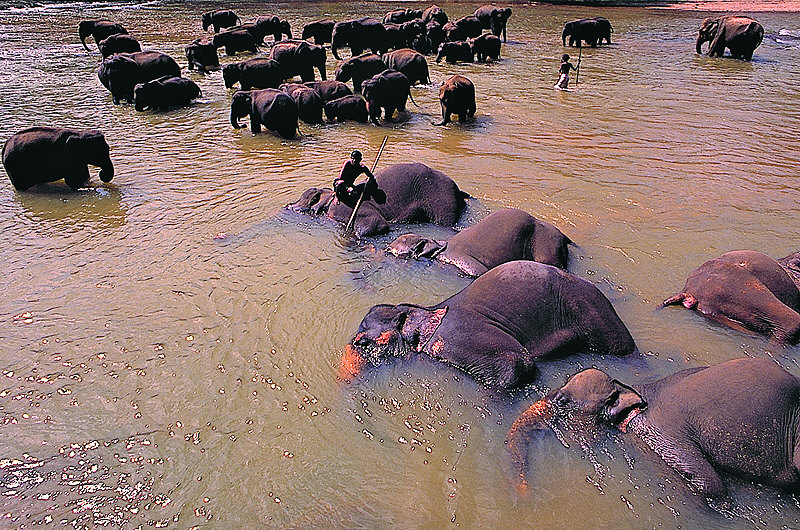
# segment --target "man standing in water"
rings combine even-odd
[[[570,70],[577,70],[576,67],[569,62],[570,58],[569,54],[563,54],[561,58],[561,63],[559,71],[560,75],[559,79],[557,83],[554,87],[556,89],[564,90],[568,88],[569,82],[569,74]]]
[[[381,204],[385,203],[386,199],[385,193],[377,187],[377,183],[371,171],[362,161],[362,153],[358,150],[353,150],[349,159],[344,162],[339,175],[333,184],[335,194],[338,201],[352,208],[354,208],[366,185],[367,188],[364,198],[364,200],[374,199],[376,203]],[[365,174],[368,178],[367,182],[358,185],[354,185],[355,180],[362,174]]]

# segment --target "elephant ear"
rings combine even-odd
[[[440,253],[445,250],[447,244],[446,241],[440,241],[424,238],[416,245],[413,251],[416,256],[420,258],[426,258],[433,259]]]
[[[626,385],[615,379],[613,381],[614,389],[605,406],[605,415],[607,420],[613,425],[618,426],[622,425],[621,430],[624,430],[624,426],[632,412],[646,408],[647,403],[641,395],[631,387]]]

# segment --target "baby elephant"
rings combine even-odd
[[[185,48],[185,52],[188,63],[188,69],[192,70],[196,67],[200,73],[208,73],[208,68],[219,68],[220,64],[217,48],[210,40],[201,38],[195,40]]]
[[[549,393],[545,398],[530,406],[512,425],[507,441],[515,465],[517,487],[527,489],[527,448],[532,436],[548,430],[550,422],[568,421],[583,428],[611,427],[638,438],[685,478],[691,487],[706,498],[717,500],[727,497],[727,488],[719,474],[723,472],[794,491],[800,486],[800,381],[772,361],[743,358],[704,368],[687,369],[652,383],[628,386],[595,369],[585,370],[571,377],[564,386]]]
[[[456,267],[467,275],[476,277],[505,262],[516,260],[531,260],[566,269],[568,257],[568,244],[572,242],[553,225],[535,218],[524,211],[513,209],[506,209],[491,214],[475,225],[465,229],[446,241],[436,241],[413,234],[402,235],[389,245],[387,252],[402,258],[431,258]]]
[[[37,184],[56,181],[63,178],[71,188],[76,189],[87,185],[89,178],[88,164],[102,168],[99,175],[102,182],[110,182],[114,174],[114,170],[109,154],[109,147],[102,133],[94,130],[78,130],[50,127],[33,127],[21,131],[11,136],[3,147],[2,156],[5,169],[14,187],[19,190],[25,190]]]
[[[326,117],[330,121],[337,121],[341,122],[350,120],[365,123],[368,121],[368,114],[366,102],[360,95],[349,95],[326,102],[324,108]]]
[[[474,62],[474,57],[472,49],[470,45],[467,41],[456,41],[454,42],[445,42],[439,45],[436,61],[438,64],[442,58],[445,58],[446,62],[454,64],[458,62]]]
[[[145,83],[137,84],[134,90],[134,104],[136,111],[143,111],[148,108],[155,110],[165,110],[171,107],[188,106],[192,100],[201,96],[201,91],[198,85],[192,81],[181,77],[165,76]]]
[[[458,74],[453,76],[443,83],[439,90],[439,97],[441,106],[443,122],[433,124],[436,125],[445,125],[449,123],[451,114],[458,114],[460,123],[475,116],[476,106],[475,89],[474,84],[467,78]]]
[[[102,40],[97,44],[103,58],[103,60],[116,53],[128,53],[141,52],[142,50],[140,43],[132,36],[125,34],[114,34]]]

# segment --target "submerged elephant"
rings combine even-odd
[[[488,60],[497,61],[500,57],[501,45],[500,38],[494,35],[485,33],[478,37],[470,40],[469,41],[473,55],[476,57],[478,62],[484,62]]]
[[[127,34],[128,32],[121,24],[106,20],[84,20],[79,23],[79,37],[84,48],[89,51],[85,41],[91,35],[97,44],[112,35],[119,34]]]
[[[350,120],[362,123],[368,122],[368,114],[366,102],[361,95],[349,95],[328,101],[324,105],[324,110],[326,118],[330,121],[337,121],[342,122]]]
[[[456,74],[443,83],[439,90],[439,97],[443,119],[441,123],[436,123],[433,125],[445,125],[449,123],[451,114],[457,114],[459,117],[459,121],[463,122],[475,116],[476,108],[475,87],[471,80],[463,76]]]
[[[102,182],[110,182],[115,174],[109,153],[109,147],[102,133],[94,130],[79,130],[51,127],[32,127],[21,131],[11,136],[4,145],[2,152],[3,165],[12,183],[16,189],[23,191],[37,184],[56,181],[63,178],[68,186],[74,189],[87,186],[90,176],[87,165],[97,166],[101,168],[99,175]]]
[[[172,107],[188,106],[192,100],[201,96],[201,91],[198,85],[192,81],[181,77],[165,76],[154,80],[136,85],[134,89],[133,103],[136,111],[143,111],[149,108],[155,110],[165,110]]]
[[[499,37],[502,33],[504,43],[507,42],[506,32],[507,26],[507,22],[512,13],[511,7],[501,8],[491,5],[485,5],[480,7],[474,12],[474,16],[481,22],[483,29],[490,29],[492,34]]]
[[[460,190],[455,182],[443,173],[420,163],[394,164],[375,173],[375,178],[379,188],[384,191],[387,197],[385,203],[378,204],[371,200],[364,201],[355,218],[354,232],[359,237],[388,233],[391,223],[415,223],[430,222],[443,226],[452,226],[456,224],[465,206],[468,195]],[[348,221],[353,209],[335,199],[332,188],[310,188],[303,193],[299,200],[286,206],[291,210],[317,215],[326,214],[330,218],[343,223]]]
[[[636,349],[633,339],[606,297],[591,283],[551,266],[531,261],[512,261],[493,268],[459,293],[432,307],[403,304],[395,306],[383,304],[373,307],[362,321],[355,336],[345,349],[340,374],[344,378],[354,378],[369,365],[377,366],[392,358],[406,359],[417,353],[422,353],[460,369],[488,386],[509,389],[531,382],[536,374],[536,363],[539,359],[587,351],[617,355],[628,355]]]
[[[701,47],[704,42],[711,41],[706,55],[722,57],[726,48],[730,50],[732,57],[751,61],[754,50],[763,42],[764,29],[758,22],[751,18],[743,16],[727,16],[709,17],[703,20],[700,27],[696,44],[696,50],[698,54],[702,53]]]
[[[772,361],[748,358],[743,358],[704,368],[687,369],[652,383],[628,386],[595,369],[585,370],[571,377],[564,386],[551,392],[543,399],[532,405],[515,421],[508,434],[508,446],[514,461],[517,486],[523,490],[527,487],[527,450],[531,437],[549,429],[549,424],[569,418],[583,428],[611,427],[638,438],[687,480],[692,488],[706,498],[717,500],[727,497],[727,489],[720,475],[725,473],[794,491],[800,486],[800,381]]]
[[[604,39],[607,44],[611,44],[611,35],[613,29],[609,21],[603,17],[594,17],[590,18],[576,20],[566,23],[562,32],[562,45],[566,46],[566,39],[569,35],[569,46],[581,46],[581,41],[585,41],[587,45],[594,47],[598,44],[602,44]]]
[[[207,31],[210,26],[213,26],[213,30],[216,34],[218,32],[223,28],[232,27],[241,24],[241,20],[235,12],[231,10],[214,10],[202,14],[201,19],[203,30]]]
[[[443,57],[449,63],[454,64],[458,62],[474,62],[474,57],[472,48],[467,41],[457,41],[455,42],[444,42],[439,45],[436,60],[438,64]]]
[[[719,257],[706,262],[692,272],[688,278],[682,292],[664,301],[663,306],[680,304],[689,309],[694,309],[706,317],[741,331],[751,331],[769,336],[771,340],[780,343],[797,344],[800,338],[800,291],[790,275],[779,262],[760,252],[749,250],[740,250],[726,253]]]
[[[303,84],[289,83],[280,85],[279,89],[290,95],[297,105],[298,117],[307,124],[323,124],[322,114],[323,114],[324,103],[319,93],[315,90]]]
[[[249,115],[251,132],[260,133],[262,124],[268,129],[276,132],[283,137],[288,139],[295,138],[298,127],[298,113],[296,104],[292,97],[280,90],[268,88],[267,89],[247,91],[238,91],[233,95],[231,103],[231,123],[234,128],[240,128],[239,119]]]
[[[416,259],[425,258],[434,259],[456,267],[467,275],[476,277],[503,263],[518,260],[530,260],[566,269],[568,258],[568,246],[572,241],[550,223],[538,219],[525,212],[515,209],[505,209],[491,214],[476,224],[463,230],[445,241],[438,241],[413,234],[405,234],[394,240],[387,248],[387,252],[399,257]]]
[[[133,101],[134,87],[138,84],[147,82],[165,76],[181,77],[180,68],[176,61],[166,54],[153,51],[131,53],[121,53],[113,55],[102,62],[98,69],[98,77],[101,82],[111,93],[114,104],[118,104],[122,100]]]

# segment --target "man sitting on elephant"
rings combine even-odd
[[[374,199],[379,204],[384,204],[386,200],[386,194],[378,187],[373,174],[370,170],[362,161],[362,153],[358,150],[353,150],[349,159],[345,161],[336,180],[334,181],[333,186],[337,200],[353,209],[359,198],[364,192],[364,200]],[[368,181],[359,185],[354,185],[355,181],[362,173],[368,177]]]

